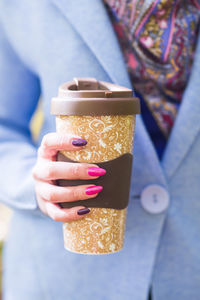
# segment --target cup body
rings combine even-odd
[[[62,151],[62,154],[75,161],[91,163],[95,163],[107,161],[114,159],[126,153],[132,153],[133,149],[133,145],[135,124],[135,115],[110,115],[106,116],[56,116],[56,124],[57,132],[62,133],[69,133],[78,135],[89,143],[81,150],[77,151]],[[84,218],[80,220],[69,222],[63,224],[64,244],[66,249],[73,252],[88,254],[106,254],[116,252],[122,249],[124,240],[124,236],[127,208],[122,209],[100,208],[91,208],[90,214]]]

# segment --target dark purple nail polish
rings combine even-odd
[[[72,144],[75,146],[83,146],[87,144],[87,141],[83,139],[75,138],[77,139],[73,139],[72,142]]]
[[[82,208],[84,209],[79,209],[77,212],[78,215],[82,215],[86,214],[90,212],[90,209],[88,208]]]

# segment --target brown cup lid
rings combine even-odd
[[[74,78],[74,80],[69,82],[65,83],[59,87],[58,97],[52,98],[51,105],[51,114],[60,115],[127,115],[140,114],[140,103],[139,98],[132,96],[132,90],[118,85],[107,82],[102,81],[98,81],[93,78]]]

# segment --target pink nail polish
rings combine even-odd
[[[101,168],[92,167],[88,169],[88,174],[91,176],[101,176],[106,174],[106,170]]]
[[[91,195],[99,193],[101,190],[102,192],[103,187],[101,186],[93,186],[86,188],[85,192],[87,195]]]

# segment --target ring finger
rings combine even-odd
[[[37,181],[35,188],[38,195],[45,200],[52,203],[57,203],[75,201],[87,199],[96,197],[97,195],[103,188],[102,186],[91,185],[82,185],[76,186],[62,187],[51,184],[47,182]]]

